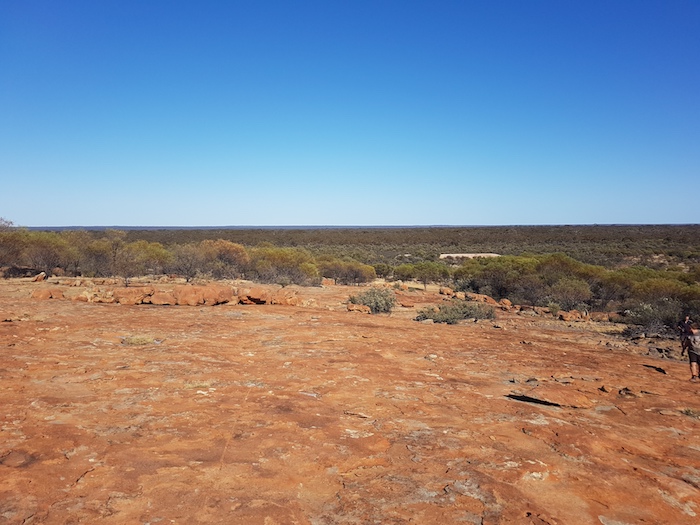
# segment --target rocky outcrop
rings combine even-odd
[[[233,288],[229,286],[213,284],[205,286],[185,285],[175,287],[172,293],[176,305],[191,306],[205,305],[212,306],[234,302],[237,297]],[[160,296],[158,300],[168,300],[168,296]]]
[[[659,355],[660,339],[623,340],[616,328],[538,317],[534,307],[524,316],[497,308],[494,319],[451,326],[412,322],[415,313],[398,309],[390,316],[348,313],[346,301],[359,287],[306,288],[267,286],[274,300],[299,296],[318,302],[314,310],[275,305],[227,308],[94,305],[30,299],[31,292],[54,285],[0,280],[1,405],[4,414],[0,454],[2,523],[245,523],[258,524],[445,523],[597,525],[648,524],[697,525],[700,461],[696,443],[700,424],[700,386],[691,382],[676,339],[671,357]],[[85,290],[63,286],[64,294],[113,300],[114,283]],[[445,296],[419,291],[405,294],[417,301],[416,307],[442,303]],[[155,283],[151,301],[182,283]]]

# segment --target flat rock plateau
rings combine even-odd
[[[684,525],[700,523],[700,385],[689,382],[688,363],[680,358],[678,341],[623,338],[620,324],[585,322],[573,323],[497,310],[497,318],[446,325],[413,321],[419,307],[443,300],[429,289],[408,291],[415,307],[397,307],[389,316],[347,311],[346,299],[364,288],[336,286],[291,289],[303,300],[296,306],[265,304],[228,304],[216,306],[168,306],[109,304],[72,300],[81,286],[9,278],[0,282],[0,524],[244,524],[249,525],[414,524]],[[33,299],[33,291],[62,288],[64,299]]]

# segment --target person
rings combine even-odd
[[[690,333],[688,337],[688,353],[691,375],[690,381],[695,382],[700,382],[700,329],[697,324],[694,323],[689,327]]]
[[[691,334],[692,336],[691,327],[694,324],[689,315],[686,315],[684,320],[678,321],[677,328],[680,334],[682,351],[681,349],[681,358],[690,347],[689,338]]]

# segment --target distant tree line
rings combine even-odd
[[[636,264],[654,267],[684,263],[691,264],[700,263],[700,225],[627,225],[447,227],[281,228],[125,229],[125,242],[143,240],[169,246],[177,244],[196,244],[204,240],[225,240],[248,247],[257,246],[266,242],[281,247],[303,247],[315,256],[323,254],[342,258],[347,257],[371,265],[382,263],[393,265],[428,260],[437,260],[440,253],[494,253],[509,255],[563,253],[579,261],[611,268]],[[103,237],[106,229],[91,229],[86,232],[95,238]]]
[[[468,228],[269,230],[231,230],[239,237],[257,242],[251,245],[225,238],[211,238],[211,231],[226,232],[230,230],[158,230],[160,237],[145,230],[131,231],[111,229],[46,231],[15,227],[11,222],[0,218],[0,265],[8,269],[4,275],[12,275],[11,269],[24,267],[56,274],[93,277],[120,277],[126,285],[135,276],[174,274],[191,281],[196,278],[225,279],[243,278],[264,283],[318,285],[324,277],[340,284],[368,283],[379,277],[392,281],[416,281],[424,287],[432,283],[529,305],[568,310],[577,309],[626,312],[627,319],[640,324],[672,324],[685,312],[700,318],[700,263],[697,236],[691,240],[686,230],[699,234],[698,227],[582,227],[584,234],[566,240],[559,235],[564,227],[525,227],[492,229]],[[583,254],[617,250],[616,263],[598,264],[580,260],[562,251],[538,253],[524,251],[493,258],[475,258],[449,262],[438,258],[441,253],[495,251],[495,244],[461,245],[460,236],[473,235],[475,230],[493,233],[500,243],[509,238],[510,244],[500,252],[515,252],[518,245],[545,248],[541,238],[545,231],[555,235],[551,246],[574,242]],[[438,236],[431,245],[429,232]]]

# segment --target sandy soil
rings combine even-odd
[[[697,524],[700,512],[700,385],[690,383],[687,362],[660,357],[664,353],[677,357],[677,341],[623,340],[618,325],[566,322],[499,312],[497,319],[450,326],[414,322],[416,307],[441,300],[436,294],[412,291],[415,307],[375,316],[346,311],[345,300],[358,289],[335,286],[299,290],[310,306],[234,305],[203,307],[97,304],[66,300],[32,300],[31,291],[56,284],[6,280],[0,282],[0,523],[13,524],[368,524]]]

